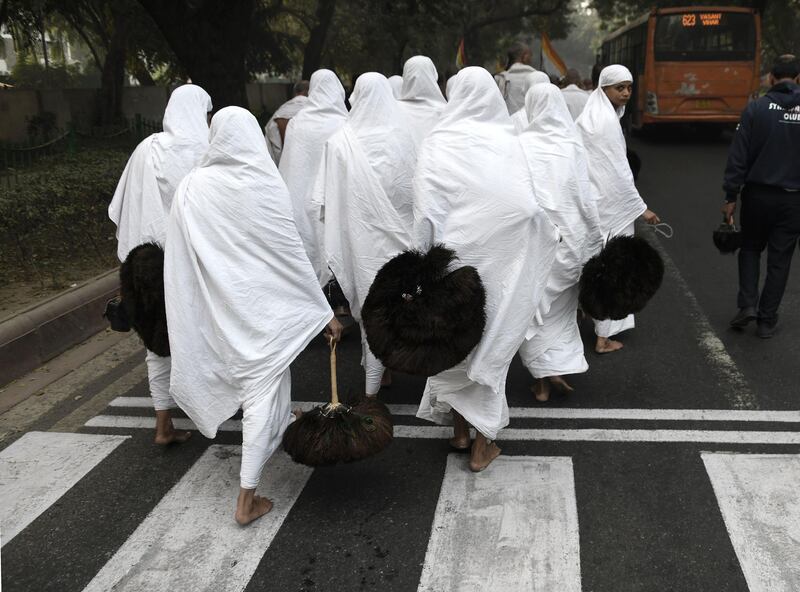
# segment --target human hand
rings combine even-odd
[[[722,207],[721,211],[723,215],[725,222],[729,224],[733,224],[734,220],[734,215],[736,208],[736,202],[726,202]]]
[[[325,334],[328,340],[331,344],[339,342],[342,336],[343,326],[334,316],[331,320],[326,327]]]
[[[642,215],[642,217],[647,224],[655,225],[661,222],[661,221],[657,214],[651,210],[647,209]]]

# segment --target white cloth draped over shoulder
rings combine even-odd
[[[550,84],[550,77],[545,73],[540,71],[536,71],[524,77],[523,86],[524,96],[526,96],[529,89],[536,84]],[[512,114],[511,118],[515,128],[516,133],[520,133],[528,127],[528,116],[525,104]]]
[[[302,245],[291,214],[291,201],[285,185],[265,148],[265,141],[255,117],[242,108],[228,107],[218,112],[212,121],[209,148],[200,166],[185,178],[177,191],[169,223],[165,257],[165,294],[172,358],[171,394],[204,435],[213,439],[220,424],[242,407],[249,422],[248,409],[259,409],[261,426],[269,425],[268,435],[256,443],[245,441],[245,447],[257,446],[266,458],[278,445],[283,432],[291,419],[289,389],[280,389],[292,361],[334,316],[323,296]]]
[[[163,246],[166,233],[166,219],[169,213],[174,193],[182,178],[194,168],[208,147],[208,132],[207,114],[213,107],[209,96],[200,86],[188,84],[177,88],[172,92],[163,117],[163,131],[152,135],[142,141],[133,152],[122,174],[108,209],[109,218],[118,226],[116,234],[118,241],[117,255],[120,261],[124,261],[131,250],[142,243],[155,242]]]
[[[583,265],[602,248],[604,239],[600,226],[595,196],[589,178],[584,148],[560,90],[552,84],[534,85],[526,95],[526,111],[531,122],[519,137],[530,171],[535,181],[537,202],[560,231],[561,239],[556,252],[556,257],[537,316],[520,351],[524,363],[537,378],[585,371],[588,367],[583,354],[583,346],[577,324],[578,284]]]
[[[312,222],[310,215],[310,196],[321,160],[324,143],[345,124],[347,117],[344,88],[334,72],[322,69],[313,73],[309,82],[309,104],[289,122],[279,169],[289,191],[296,225],[306,251],[318,277],[322,277],[320,246],[317,240],[321,233],[318,222]]]
[[[391,87],[393,95],[395,99],[399,99],[401,94],[403,83],[403,78],[398,75],[394,75],[390,77],[389,76],[388,81]]]
[[[576,84],[571,84],[562,89],[562,90],[567,106],[573,120],[577,120],[584,109],[590,95],[590,93],[579,88]]]
[[[409,128],[417,147],[437,123],[442,110],[446,104],[445,100],[438,85],[438,75],[434,63],[427,56],[414,56],[405,62],[403,70],[403,84],[399,100],[399,104],[408,117]]]
[[[621,233],[646,211],[647,207],[636,188],[626,154],[626,145],[619,120],[624,113],[624,106],[616,110],[602,88],[623,82],[630,82],[633,78],[629,70],[623,66],[614,65],[604,68],[600,75],[598,88],[593,91],[580,117],[576,121],[588,158],[590,179],[598,198],[598,210],[602,229],[607,238]]]
[[[325,270],[331,269],[349,302],[352,316],[360,322],[360,310],[376,273],[391,258],[411,246],[411,229],[413,224],[412,181],[416,159],[414,143],[408,130],[406,118],[399,108],[386,78],[379,73],[364,73],[357,80],[351,98],[352,109],[347,124],[327,141],[311,199],[312,216],[322,221],[322,236]]]
[[[304,108],[308,105],[308,97],[304,95],[298,95],[281,105],[273,114],[265,126],[265,135],[269,152],[274,162],[278,165],[280,161],[283,148],[283,142],[280,135],[280,131],[276,119],[283,119],[290,120],[294,117]]]
[[[558,243],[558,231],[536,202],[533,183],[503,100],[490,74],[481,67],[466,67],[458,74],[450,101],[444,110],[439,124],[424,141],[419,157],[415,179],[415,243],[424,249],[435,243],[443,243],[458,254],[458,265],[476,266],[486,290],[486,325],[482,339],[464,362],[428,380],[418,413],[419,417],[442,423],[448,423],[451,409],[455,409],[484,436],[492,440],[501,428],[508,424],[508,410],[505,394],[505,380],[509,364],[522,343],[543,295]]]

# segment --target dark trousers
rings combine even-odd
[[[738,255],[739,275],[738,308],[756,307],[758,313],[758,322],[771,325],[777,322],[777,313],[785,288],[795,247],[800,236],[800,193],[794,193],[770,186],[749,184],[743,189],[740,219],[743,243]],[[758,290],[761,252],[768,248],[766,279],[759,299]]]

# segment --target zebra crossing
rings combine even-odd
[[[426,476],[377,472],[398,465],[418,446],[436,447],[440,443],[411,436],[394,444],[393,458],[337,468],[312,470],[292,463],[282,452],[270,459],[260,491],[275,501],[274,510],[249,528],[240,528],[233,520],[233,501],[237,493],[240,446],[234,443],[203,444],[164,494],[154,498],[136,527],[117,544],[106,548],[90,579],[68,587],[63,582],[51,588],[33,587],[15,578],[20,568],[3,561],[3,590],[168,591],[183,590],[236,591],[270,589],[323,590],[377,589],[427,592],[455,590],[539,590],[563,592],[610,589],[587,584],[585,575],[595,569],[587,559],[586,541],[595,535],[583,522],[614,530],[615,513],[612,509],[587,516],[580,491],[603,470],[585,461],[575,464],[570,454],[519,454],[521,443],[508,439],[506,453],[481,474],[469,473],[465,455],[452,453],[440,458]],[[800,501],[795,493],[800,485],[800,454],[700,450],[694,444],[689,454],[702,464],[713,495],[709,508],[718,514],[719,538],[732,546],[736,563],[746,587],[717,589],[757,592],[800,590]],[[0,527],[4,556],[9,548],[15,562],[27,555],[14,545],[31,524],[46,525],[51,514],[54,531],[61,530],[58,506],[71,488],[100,471],[123,473],[137,438],[146,446],[153,433],[90,420],[95,433],[30,432],[0,453]],[[370,561],[378,564],[389,552],[419,558],[404,564],[404,572],[394,564],[371,577],[368,564],[358,587],[340,584],[335,573],[325,583],[315,578],[312,557],[304,558],[305,548],[327,549],[342,560],[362,547],[348,542],[360,535],[374,554]],[[394,501],[387,494],[360,525],[357,535],[348,532],[347,513],[378,495],[372,484],[384,478],[397,496],[420,495],[402,506],[406,511],[417,506],[419,514],[398,525],[405,517],[391,512]],[[290,563],[301,564],[307,560],[310,566],[298,571],[311,576],[297,580],[297,569],[274,588],[268,585]],[[511,416],[538,412],[592,415],[592,410],[518,409]],[[654,446],[654,440],[614,440],[622,446]],[[757,412],[740,412],[737,421],[765,421]],[[796,412],[767,412],[776,423],[796,416]],[[405,534],[413,533],[414,546],[399,541],[394,549],[391,540]],[[111,408],[136,409],[137,401],[113,401]],[[689,480],[664,495],[682,495],[682,488],[695,488]],[[358,476],[350,485],[336,481],[347,472]],[[614,588],[618,590],[651,589],[644,585]],[[609,440],[592,440],[594,446],[609,446]],[[425,426],[402,424],[397,427],[415,430]],[[384,528],[391,534],[375,544]],[[364,533],[364,523],[371,524],[373,535]],[[148,483],[136,483],[144,494]],[[398,405],[392,411],[411,411]],[[31,569],[38,560],[30,555]]]

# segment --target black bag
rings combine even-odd
[[[115,297],[107,302],[103,317],[108,319],[112,330],[120,332],[128,332],[131,330],[131,326],[124,305],[119,297]]]
[[[742,246],[742,235],[741,230],[734,225],[723,222],[713,233],[712,237],[715,245],[720,252],[724,254],[733,254]]]

